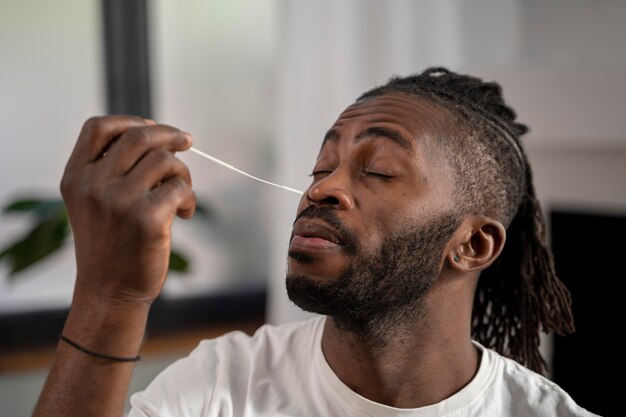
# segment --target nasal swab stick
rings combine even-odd
[[[260,182],[280,188],[297,194],[302,195],[303,193],[302,191],[289,187],[276,184],[262,179],[254,176],[245,172],[214,157],[196,149],[192,147],[189,150],[198,155],[204,158],[214,162],[228,169],[236,172],[240,174],[248,177]]]

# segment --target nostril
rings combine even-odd
[[[339,204],[339,200],[335,197],[330,196],[323,199],[323,202],[330,205],[337,205]]]

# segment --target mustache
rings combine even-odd
[[[344,243],[344,249],[350,253],[356,253],[358,249],[358,241],[355,235],[338,217],[335,209],[328,207],[321,207],[313,205],[310,205],[300,212],[296,217],[294,223],[301,218],[305,218],[318,219],[322,220],[333,227],[333,228]]]

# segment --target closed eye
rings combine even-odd
[[[365,175],[377,177],[383,179],[388,179],[392,178],[392,176],[378,172],[369,171],[365,171],[364,173]]]
[[[313,176],[321,174],[327,174],[333,172],[329,170],[319,170],[317,171],[313,171],[309,176],[313,177]]]

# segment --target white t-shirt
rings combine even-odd
[[[132,409],[128,417],[159,417],[298,416],[367,416],[372,417],[407,416],[462,416],[533,417],[594,416],[574,403],[569,395],[552,382],[515,362],[477,344],[483,356],[477,374],[467,386],[447,399],[436,404],[416,409],[399,409],[373,402],[354,392],[337,377],[326,361],[321,348],[321,337],[325,319],[321,317],[311,320],[279,326],[263,326],[251,337],[241,332],[230,333],[216,339],[202,341],[189,356],[176,362],[166,369],[142,392],[135,394],[131,400]]]

